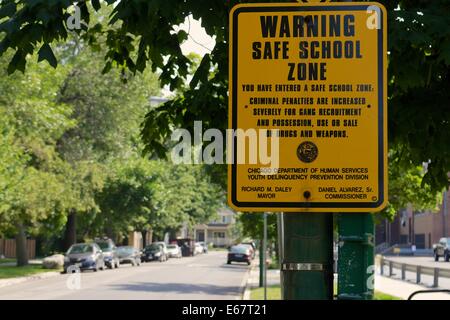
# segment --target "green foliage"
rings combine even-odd
[[[264,230],[263,215],[262,213],[240,213],[237,218],[243,227],[244,235],[250,237],[251,239],[258,240],[262,239]],[[268,214],[267,219],[267,233],[268,241],[273,243],[277,243],[277,214]]]
[[[4,93],[0,99],[0,171],[2,178],[0,184],[0,230],[14,232],[17,223],[24,223],[29,233],[39,232],[43,226],[51,221],[51,229],[57,229],[62,227],[64,223],[65,212],[71,192],[64,184],[64,178],[61,172],[61,160],[55,150],[56,141],[66,129],[70,128],[73,124],[69,118],[70,110],[66,105],[56,103],[54,99],[58,90],[58,80],[64,76],[64,69],[55,70],[31,61],[26,75],[15,74],[9,77],[3,74],[0,78],[0,92]],[[4,63],[5,58],[1,58],[0,63]]]
[[[184,86],[192,61],[181,53],[180,44],[189,36],[183,31],[175,32],[173,27],[181,23],[190,15],[200,20],[208,35],[215,36],[216,44],[211,53],[204,56],[183,96],[150,111],[145,119],[142,135],[148,152],[157,152],[160,156],[165,154],[165,141],[174,126],[191,127],[194,120],[203,120],[204,126],[224,129],[226,125],[227,107],[228,60],[227,44],[228,30],[228,13],[232,6],[240,1],[204,0],[173,1],[159,0],[147,1],[133,0],[112,1],[89,1],[80,3],[82,19],[90,26],[76,32],[91,45],[96,45],[96,39],[106,39],[107,50],[105,72],[115,65],[132,72],[143,71],[150,63],[153,71],[160,70],[161,85],[169,85],[172,90],[179,89]],[[389,136],[391,149],[403,148],[402,156],[416,166],[431,159],[429,169],[423,180],[436,192],[448,184],[447,173],[450,169],[450,150],[449,109],[450,49],[450,14],[447,0],[425,1],[385,1],[380,1],[388,8],[389,38]],[[5,0],[0,3],[0,33],[5,34],[0,44],[0,56],[9,48],[15,51],[10,60],[9,72],[23,71],[26,63],[26,55],[40,50],[40,58],[55,64],[49,45],[56,40],[67,40],[69,36],[65,22],[69,16],[71,1],[63,0],[48,1],[42,0],[23,1]],[[109,8],[110,15],[105,25],[93,24],[93,13],[101,8]],[[278,0],[265,2],[295,2]]]
[[[12,172],[31,167],[44,173],[53,172],[59,157],[54,151],[54,143],[58,140],[58,150],[72,165],[71,170],[78,170],[74,163],[81,161],[99,161],[107,166],[112,157],[142,148],[134,137],[128,145],[129,128],[136,128],[126,120],[132,112],[120,112],[120,107],[127,106],[139,114],[144,110],[130,106],[134,99],[144,99],[146,94],[121,96],[132,91],[128,84],[122,88],[118,83],[114,67],[119,67],[122,80],[131,80],[129,73],[143,72],[148,67],[159,72],[160,83],[180,92],[175,99],[147,112],[141,131],[145,152],[165,156],[167,149],[166,141],[175,127],[190,128],[195,120],[202,120],[204,128],[226,128],[228,93],[228,13],[232,6],[240,1],[204,0],[171,1],[163,0],[142,1],[136,0],[79,2],[82,18],[87,25],[76,31],[77,37],[68,32],[66,22],[69,17],[72,1],[64,0],[2,0],[0,4],[0,55],[8,62],[7,73],[13,73],[11,80],[0,79],[0,105],[6,106],[15,101],[15,108],[4,108],[7,119],[2,121],[15,121],[14,130],[2,133],[0,150],[14,158],[0,165],[0,170]],[[388,8],[389,38],[389,138],[392,164],[390,172],[391,195],[401,190],[405,195],[390,198],[392,208],[396,209],[406,201],[412,201],[419,207],[431,205],[434,194],[448,185],[447,173],[450,169],[450,109],[449,102],[450,68],[450,14],[447,0],[425,1],[380,1]],[[174,32],[174,27],[184,21],[188,15],[201,20],[208,34],[216,38],[215,48],[199,62],[193,57],[184,57],[179,46],[189,36],[183,31]],[[14,71],[23,71],[32,53],[37,53],[39,61],[45,60],[54,67],[59,59],[59,68],[54,72],[47,69],[47,64],[36,66],[32,64],[27,68],[44,71],[47,77],[42,77],[36,72],[20,77]],[[51,86],[62,78],[66,78],[67,91],[62,90],[59,101],[47,96],[55,92]],[[97,55],[76,56],[87,44],[98,51],[103,45],[106,51]],[[63,64],[74,56],[80,61],[71,69]],[[424,175],[415,168],[430,160],[427,171]],[[189,183],[191,178],[182,176],[180,167],[173,174]],[[98,69],[113,74],[101,79],[97,74]],[[184,85],[191,70],[195,71],[189,86]],[[109,14],[101,24],[97,11]],[[176,202],[165,202],[174,210],[178,210]],[[168,190],[161,187],[155,194],[165,194]],[[192,209],[200,219],[205,213]],[[217,177],[224,167],[214,168]],[[189,190],[179,190],[188,198]],[[65,41],[65,46],[58,46],[58,41]],[[83,171],[73,175],[83,178]],[[95,205],[87,205],[88,210],[95,209]],[[92,86],[98,87],[98,91],[88,89]],[[278,0],[269,2],[295,2]],[[107,105],[112,107],[102,108],[98,105]]]
[[[170,230],[177,230],[187,222],[189,226],[209,221],[216,214],[217,210],[223,202],[223,193],[219,187],[211,182],[209,177],[200,166],[186,166],[172,165],[164,161],[149,161],[144,159],[136,158],[114,163],[110,169],[110,174],[102,191],[96,196],[101,209],[99,213],[91,223],[95,228],[91,234],[127,235],[130,231],[137,230],[143,231],[151,228],[156,234],[161,235]]]

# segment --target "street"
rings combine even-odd
[[[119,269],[94,272],[88,271],[81,274],[80,289],[69,289],[66,281],[70,278],[78,275],[62,275],[46,279],[34,280],[16,285],[0,288],[0,299],[50,299],[63,300],[92,299],[122,300],[129,299],[137,300],[150,299],[166,300],[195,299],[240,299],[249,267],[244,264],[226,265],[226,251],[214,251],[209,253],[191,257],[184,257],[180,259],[171,259],[165,263],[155,262],[145,263],[138,267],[133,267],[129,265],[122,265]]]
[[[442,256],[439,260],[440,261],[434,261],[434,257],[430,256],[420,257],[422,256],[389,256],[388,259],[394,261],[402,263],[404,263],[416,265],[420,265],[426,267],[436,268],[437,267],[443,269],[450,269],[450,262],[445,262]]]

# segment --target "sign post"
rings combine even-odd
[[[284,299],[332,299],[333,212],[348,212],[348,216],[380,211],[387,203],[387,94],[386,11],[381,4],[370,2],[304,4],[288,3],[242,4],[235,6],[230,13],[230,29],[229,128],[232,133],[232,149],[229,167],[228,193],[230,206],[240,211],[283,212],[283,240],[282,275],[283,295]]]

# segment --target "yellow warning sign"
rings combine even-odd
[[[230,36],[229,127],[233,142],[229,167],[228,196],[230,205],[235,209],[246,211],[365,212],[380,211],[387,201],[387,89],[386,10],[381,4],[369,2],[351,3],[243,4],[235,6],[230,13]]]

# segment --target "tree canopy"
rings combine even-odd
[[[82,28],[75,31],[92,46],[104,45],[106,49],[104,65],[104,72],[116,67],[133,72],[142,72],[148,67],[160,71],[160,85],[169,85],[172,90],[182,88],[188,76],[191,60],[182,53],[180,46],[188,37],[188,32],[175,28],[189,16],[200,20],[207,33],[215,38],[216,44],[211,53],[205,55],[183,94],[159,107],[149,111],[145,119],[142,134],[147,152],[156,152],[161,156],[165,155],[165,141],[174,126],[191,127],[194,120],[202,120],[205,127],[225,128],[227,112],[228,56],[228,14],[233,5],[243,1],[201,0],[173,1],[169,2],[161,0],[145,1],[138,0],[102,1],[93,0],[78,3],[83,21]],[[447,27],[450,23],[450,11],[447,0],[426,1],[418,0],[412,1],[399,0],[395,1],[380,1],[388,8],[389,39],[389,139],[391,148],[402,149],[402,163],[406,169],[431,160],[424,180],[435,192],[448,184],[447,173],[450,169],[449,99],[450,32]],[[70,37],[67,20],[71,15],[72,0],[34,0],[30,1],[4,0],[0,2],[0,33],[3,37],[0,43],[0,56],[12,51],[8,72],[25,69],[27,55],[37,52],[40,60],[46,60],[55,67],[57,60],[52,52],[56,41],[64,41]],[[95,12],[106,7],[110,8],[106,23],[100,23],[94,18]]]

